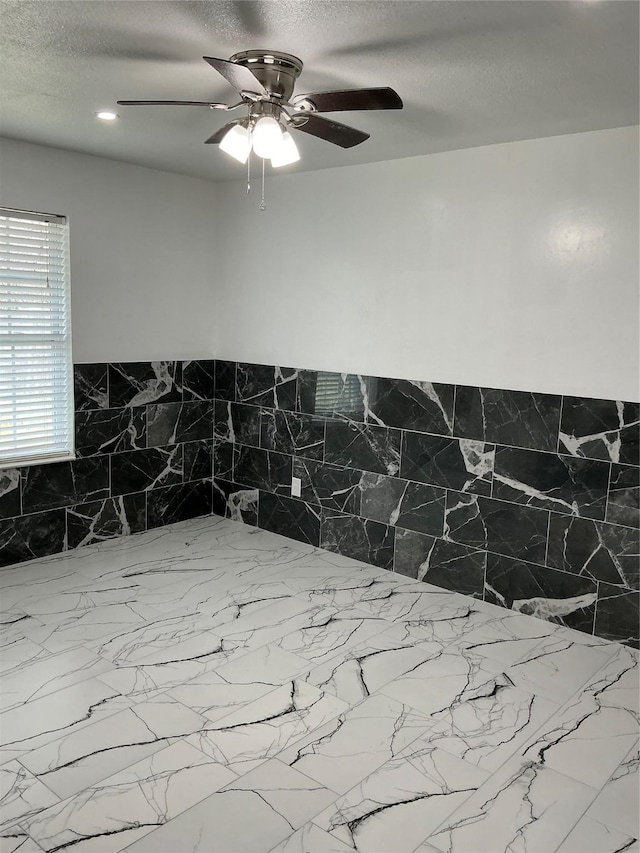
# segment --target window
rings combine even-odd
[[[68,225],[65,217],[0,208],[0,467],[73,459],[73,374],[71,351]]]

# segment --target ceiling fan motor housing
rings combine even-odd
[[[278,51],[256,50],[249,50],[235,53],[228,61],[247,67],[274,98],[285,103],[289,101],[294,91],[295,83],[303,68],[303,64],[300,59],[292,55]]]

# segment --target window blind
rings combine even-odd
[[[73,379],[71,349],[68,225],[65,217],[0,208],[0,467],[73,458]]]
[[[315,413],[324,415],[339,414],[352,415],[361,414],[364,409],[359,377],[355,375],[343,375],[335,373],[326,373],[320,372],[317,379],[315,398]]]

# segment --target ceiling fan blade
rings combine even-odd
[[[223,138],[230,129],[236,125],[241,124],[244,120],[235,120],[226,124],[215,132],[212,136],[207,139],[204,144],[219,144]]]
[[[226,60],[204,56],[203,59],[217,71],[240,93],[247,92],[261,96],[265,96],[269,93],[250,70],[244,66]]]
[[[369,139],[369,134],[319,115],[309,113],[304,115],[305,123],[298,125],[293,121],[289,126],[295,129],[322,139],[344,148],[351,148]]]
[[[228,105],[214,102],[192,101],[160,100],[120,100],[116,102],[119,105],[184,105],[195,106],[204,106],[221,109],[227,109]]]
[[[305,102],[310,102],[318,113],[327,112],[353,110],[403,109],[403,102],[399,95],[391,87],[381,87],[377,88],[366,88],[351,90],[341,90],[306,94],[298,96],[294,99],[294,106]]]

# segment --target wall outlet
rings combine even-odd
[[[301,479],[296,477],[292,477],[291,486],[291,495],[294,497],[301,497]]]

